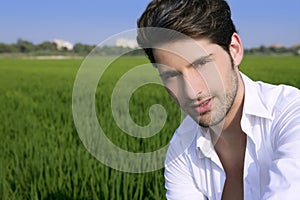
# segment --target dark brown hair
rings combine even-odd
[[[231,11],[229,6],[225,0],[152,0],[138,21],[138,33],[137,40],[139,44],[144,50],[151,62],[156,63],[153,54],[153,50],[147,46],[147,40],[149,43],[149,38],[153,34],[143,30],[143,28],[150,27],[154,27],[168,29],[172,30],[193,38],[198,38],[202,37],[208,39],[213,43],[220,45],[223,49],[229,53],[229,46],[231,42],[231,37],[234,32],[237,32],[235,27],[231,18]]]

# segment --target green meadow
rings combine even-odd
[[[130,173],[118,171],[103,164],[89,153],[80,139],[74,124],[72,113],[72,94],[75,78],[83,59],[42,60],[34,59],[23,59],[1,58],[0,63],[0,164],[0,199],[81,199],[128,200],[165,199],[163,169],[145,173]],[[117,146],[127,151],[143,153],[154,151],[168,145],[173,133],[180,123],[180,110],[167,94],[163,87],[153,84],[146,85],[137,89],[132,95],[129,105],[130,114],[135,123],[141,126],[145,126],[151,122],[148,114],[151,105],[160,104],[165,108],[168,115],[164,126],[159,133],[149,138],[137,138],[124,133],[116,124],[112,115],[110,105],[112,92],[117,82],[127,71],[136,66],[147,63],[147,59],[143,57],[123,57],[111,64],[110,68],[104,73],[95,95],[97,118],[108,138]],[[249,56],[244,58],[243,62],[240,67],[241,71],[255,80],[260,80],[275,84],[288,84],[300,88],[300,56]]]

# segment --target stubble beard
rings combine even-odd
[[[232,107],[237,94],[238,86],[238,78],[236,73],[233,68],[232,70],[233,70],[231,74],[232,75],[231,80],[232,87],[228,90],[222,95],[211,95],[215,97],[214,100],[214,107],[212,111],[209,111],[198,116],[199,119],[197,121],[199,125],[205,128],[206,128],[218,125],[222,123],[231,109]]]

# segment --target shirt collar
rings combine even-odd
[[[265,118],[270,119],[272,118],[271,114],[268,110],[263,101],[264,95],[259,88],[259,85],[255,82],[242,73],[241,72],[241,76],[244,83],[245,91],[244,103],[243,107],[242,120],[247,118],[252,115],[253,116]],[[199,151],[199,158],[207,157],[211,157],[215,151],[214,148],[213,144],[212,144],[208,128],[203,128],[198,125],[198,130],[200,130],[197,135],[196,146]]]
[[[253,81],[241,72],[241,76],[244,83],[245,91],[244,101],[243,110],[243,118],[245,114],[246,115],[251,115],[263,118],[272,119],[272,116],[270,112],[264,103],[264,99],[270,97],[266,97],[262,92],[258,83]]]

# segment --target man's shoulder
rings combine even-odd
[[[282,111],[295,102],[298,102],[298,106],[300,106],[300,91],[298,88],[284,84],[276,85],[261,81],[254,81],[247,77],[248,76],[243,75],[243,79],[245,84],[245,93],[247,104],[245,105],[252,108],[248,108],[252,110],[254,106],[255,107],[260,106],[257,104],[261,104],[264,109],[265,107],[271,116],[276,112]]]
[[[284,84],[279,84],[277,85],[261,81],[257,81],[255,82],[257,86],[257,87],[261,92],[262,93],[266,95],[273,94],[277,96],[279,96],[283,94],[286,95],[298,95],[300,94],[300,90],[297,88],[296,87]]]
[[[277,97],[281,97],[285,98],[286,95],[291,95],[293,96],[298,95],[300,94],[300,90],[297,88],[296,87],[284,84],[277,84],[277,85],[269,83],[262,81],[254,81],[246,75],[242,74],[243,80],[246,84],[247,85],[251,85],[255,87],[257,91],[260,95],[268,97],[273,97],[269,95],[274,95]],[[252,88],[246,86],[245,88],[246,90]],[[280,96],[283,95],[285,95],[284,96]]]
[[[265,102],[266,106],[273,110],[273,112],[282,112],[287,109],[287,108],[293,104],[297,104],[297,106],[300,106],[300,91],[298,88],[291,86],[283,84],[277,85],[275,85],[263,82],[258,81],[257,83],[257,87],[260,91],[259,92],[262,98]]]
[[[275,135],[282,133],[285,133],[290,130],[294,128],[300,123],[300,91],[298,88],[283,84],[275,85],[258,81],[256,82],[259,93],[262,101],[270,114],[272,123],[271,127],[272,131]]]

